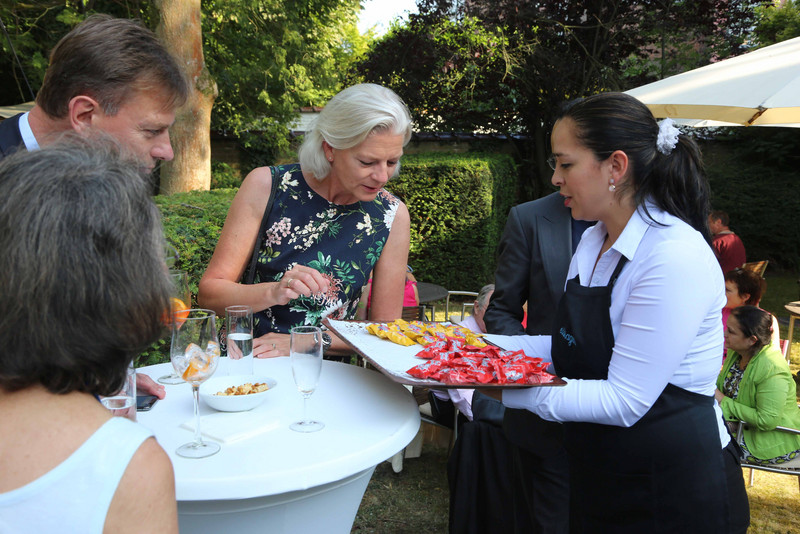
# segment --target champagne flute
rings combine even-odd
[[[298,389],[303,396],[303,420],[291,424],[290,429],[300,432],[315,432],[324,428],[324,423],[307,419],[307,400],[315,390],[318,383],[322,361],[322,333],[320,327],[308,326],[301,326],[290,329],[290,356],[294,380]]]
[[[165,262],[169,270],[170,269],[174,269],[176,264],[179,259],[179,252],[171,243],[167,242],[164,246],[164,250]]]
[[[169,269],[169,275],[173,285],[173,289],[171,301],[171,308],[170,313],[177,311],[189,309],[191,306],[191,296],[188,284],[188,275],[184,270]],[[173,372],[157,378],[157,382],[168,385],[174,385],[183,383],[183,379],[177,373]]]
[[[215,323],[216,314],[211,310],[203,309],[192,309],[173,312],[172,317],[171,362],[176,372],[187,382],[191,383],[194,402],[195,429],[194,441],[183,445],[176,450],[177,455],[188,458],[203,458],[214,454],[220,450],[220,445],[214,442],[204,442],[201,436],[199,410],[199,385],[213,374],[219,362],[220,350]]]

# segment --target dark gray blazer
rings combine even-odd
[[[516,206],[510,210],[504,232],[499,247],[498,261],[495,273],[495,289],[484,318],[489,333],[509,335],[527,334],[532,335],[551,335],[551,329],[558,303],[562,295],[572,254],[571,211],[563,205],[563,197],[556,192],[545,197]],[[521,323],[524,314],[522,306],[527,300],[528,304],[527,328],[523,330]]]
[[[10,118],[0,121],[0,161],[4,158],[24,146],[23,140],[19,128],[19,120],[22,114],[18,114]]]
[[[484,317],[488,333],[510,335],[550,335],[558,304],[563,293],[572,253],[571,211],[563,205],[563,197],[556,192],[543,198],[516,206],[510,211],[500,245],[495,277],[495,289]],[[503,429],[508,440],[540,458],[547,458],[562,452],[563,430],[560,424],[546,421],[526,410],[505,409]],[[522,329],[523,303],[528,302],[526,330]]]

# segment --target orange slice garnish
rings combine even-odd
[[[179,298],[172,297],[170,300],[170,311],[162,316],[162,322],[167,326],[172,326],[172,316],[176,316],[176,322],[178,327],[182,326],[189,314],[189,307]]]

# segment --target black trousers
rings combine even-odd
[[[517,446],[512,446],[513,468],[513,489],[514,521],[513,532],[520,534],[525,533],[548,534],[566,534],[569,530],[569,465],[567,451],[562,448],[557,452],[543,456]]]
[[[513,533],[566,534],[569,530],[569,466],[568,455],[564,446],[563,425],[547,421],[526,410],[506,409],[503,422],[503,430],[511,445],[512,475]]]

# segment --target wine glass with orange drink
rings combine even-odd
[[[220,445],[214,442],[203,442],[200,430],[199,403],[199,386],[215,372],[219,361],[220,351],[215,322],[216,316],[212,310],[204,309],[190,309],[173,312],[171,317],[172,329],[170,356],[173,367],[180,378],[191,385],[194,403],[194,440],[178,448],[176,452],[179,456],[190,458],[203,458],[214,454],[219,451]]]
[[[182,270],[169,269],[169,274],[173,284],[173,294],[170,300],[171,304],[169,314],[179,311],[188,310],[191,306],[191,295],[188,284],[188,276],[186,272]],[[171,385],[180,384],[185,381],[177,374],[173,372],[160,377],[156,380],[162,384]]]

